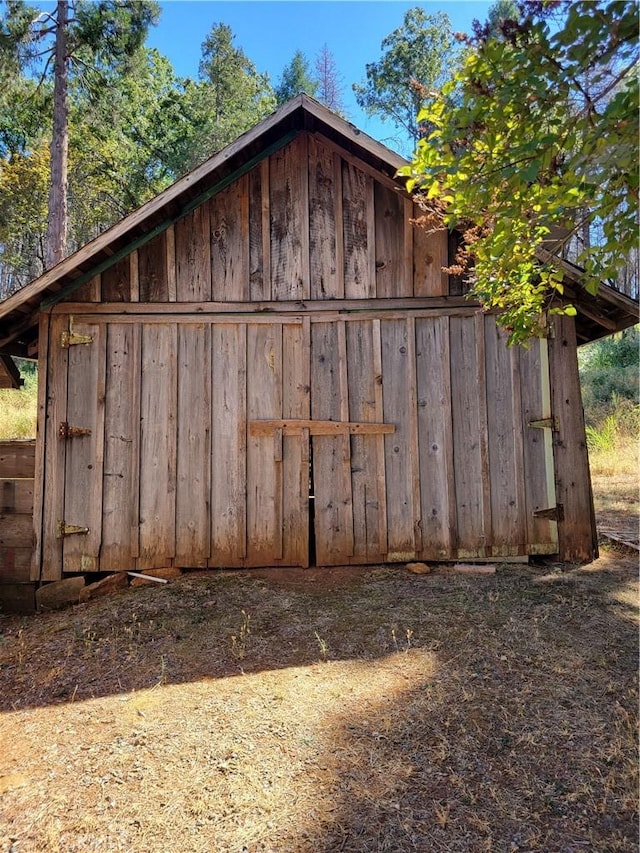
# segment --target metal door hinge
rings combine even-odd
[[[58,521],[56,528],[56,537],[60,539],[70,535],[85,535],[89,533],[89,528],[81,526],[68,524],[64,521]]]
[[[556,432],[559,431],[559,423],[557,417],[553,416],[554,417],[550,417],[537,420],[533,420],[528,422],[528,426],[532,428],[551,429]]]
[[[75,437],[91,435],[91,429],[81,427],[71,426],[66,422],[62,421],[59,425],[58,434],[60,439],[69,439]]]
[[[84,344],[89,344],[93,342],[93,337],[89,335],[83,335],[71,330],[61,332],[61,344],[62,348],[69,348],[70,346]]]
[[[559,504],[554,507],[538,510],[533,512],[533,518],[542,519],[560,521],[564,520],[564,508],[562,504]]]

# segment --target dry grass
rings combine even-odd
[[[35,438],[36,434],[37,408],[37,377],[32,373],[25,380],[24,387],[18,390],[10,389],[0,389],[0,439],[22,439]]]
[[[397,568],[215,572],[187,575],[172,585],[133,590],[65,612],[28,619],[4,617],[0,656],[0,793],[0,851],[143,851],[285,853],[352,851],[637,851],[637,561],[608,554],[589,568],[505,566],[495,576],[465,577],[443,572],[417,577]]]

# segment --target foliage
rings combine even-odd
[[[315,66],[317,85],[316,97],[329,108],[340,115],[344,115],[345,111],[342,94],[343,90],[342,78],[338,70],[334,56],[330,51],[326,42],[321,48],[316,57]]]
[[[305,93],[311,96],[315,95],[319,86],[318,82],[312,75],[309,62],[303,53],[297,50],[289,64],[287,64],[283,70],[279,85],[274,89],[278,105],[283,104],[300,93]]]
[[[21,389],[0,389],[0,439],[22,439],[35,438],[36,432],[37,406],[37,373],[33,370],[25,371],[21,364],[21,373],[25,383]]]
[[[188,170],[219,150],[271,112],[275,106],[275,98],[267,77],[259,72],[241,49],[234,45],[234,36],[230,26],[215,23],[202,46],[202,57],[199,68],[199,81],[185,81],[182,99],[182,113],[186,119],[182,129],[187,136],[182,148],[183,167]]]
[[[640,325],[622,332],[579,348],[579,367],[582,393],[587,421],[593,425],[615,411],[621,411],[626,401],[636,405],[640,399],[639,377],[640,373]]]
[[[633,69],[637,60],[638,5],[632,0],[540,4],[531,0],[521,5],[522,22],[504,21],[500,41],[481,31],[455,80],[444,88],[442,95],[419,113],[419,120],[434,129],[419,143],[411,166],[404,170],[410,189],[421,190],[428,216],[466,230],[467,249],[458,259],[473,288],[471,293],[488,307],[499,311],[513,341],[521,342],[544,328],[544,311],[576,313],[572,306],[561,307],[562,275],[545,250],[559,255],[565,242],[586,220],[602,224],[602,239],[594,245],[586,245],[575,261],[584,268],[584,286],[594,293],[602,279],[613,279],[637,243],[638,135],[638,81]],[[549,9],[564,12],[560,25],[554,28],[548,16]]]
[[[366,64],[366,82],[352,85],[357,101],[368,115],[377,115],[384,121],[390,121],[408,135],[414,144],[419,140],[421,119],[415,120],[424,100],[424,91],[437,90],[450,78],[456,55],[449,17],[441,11],[429,16],[420,6],[406,11],[403,24],[386,37],[381,44],[383,55],[379,61]]]

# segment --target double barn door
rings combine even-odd
[[[413,311],[340,314],[324,310],[310,315],[87,314],[73,317],[59,312],[50,319],[42,528],[38,552],[44,579],[68,572],[178,566],[200,567],[338,564],[555,552],[557,548],[557,525],[543,513],[555,503],[545,342],[534,344],[529,351],[508,350],[492,319],[467,311],[455,316]]]

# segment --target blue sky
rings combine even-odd
[[[226,23],[236,36],[235,42],[254,63],[258,70],[269,75],[273,84],[278,82],[283,68],[291,59],[296,50],[301,50],[313,64],[316,55],[325,42],[333,55],[344,83],[343,95],[349,119],[368,134],[396,148],[391,138],[394,132],[392,125],[368,118],[356,104],[350,84],[364,80],[366,63],[379,59],[381,40],[401,24],[406,10],[419,4],[428,13],[443,11],[449,15],[454,31],[469,31],[474,17],[484,21],[491,2],[402,2],[398,0],[291,0],[229,0],[222,2],[207,0],[164,0],[159,25],[150,32],[147,44],[157,48],[170,59],[177,73],[182,76],[196,76],[200,57],[200,46],[214,23]]]

